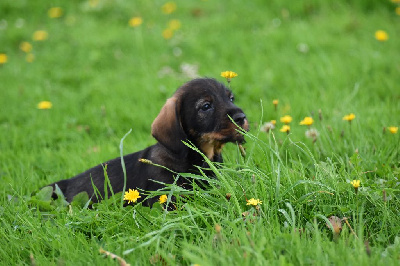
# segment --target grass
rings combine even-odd
[[[132,265],[158,264],[243,265],[353,265],[398,265],[400,258],[399,180],[400,166],[400,135],[389,133],[387,126],[399,126],[400,100],[398,17],[392,1],[251,1],[247,2],[175,1],[177,9],[170,14],[163,14],[162,7],[167,1],[53,1],[49,3],[18,0],[3,0],[0,4],[0,53],[7,54],[7,62],[0,66],[0,130],[0,218],[0,262],[5,265],[35,264],[39,265],[58,264],[119,264],[100,252],[100,248],[117,255]],[[232,144],[225,148],[225,164],[213,169],[218,177],[207,190],[196,188],[187,192],[173,185],[168,187],[167,195],[186,195],[176,203],[178,211],[166,212],[158,205],[151,209],[138,205],[120,208],[120,194],[90,210],[81,206],[55,207],[50,211],[41,211],[38,205],[32,204],[31,193],[51,182],[73,176],[92,166],[119,156],[120,139],[132,128],[132,132],[123,141],[124,154],[145,148],[155,142],[150,133],[150,126],[166,99],[191,76],[188,66],[202,76],[219,78],[220,71],[233,70],[240,75],[231,81],[238,105],[243,108],[251,122],[251,130],[247,137],[246,158],[242,158],[237,147]],[[313,116],[319,135],[315,144],[303,134],[308,128],[298,124],[305,116]],[[169,40],[161,35],[171,19],[178,19],[182,25]],[[18,48],[23,40],[33,44],[34,62],[26,63],[26,53]],[[281,133],[279,118],[287,114],[293,117],[290,134]],[[263,122],[277,119],[277,129],[267,134],[259,130]],[[336,234],[327,224],[332,215],[340,218],[341,232]],[[47,12],[53,6],[60,6],[64,12],[60,18],[49,18]],[[48,31],[48,39],[34,42],[31,35],[38,30]],[[376,30],[388,32],[389,40],[381,42],[373,38]],[[54,104],[50,110],[37,110],[37,104],[45,99]],[[143,24],[131,28],[127,21],[136,16],[143,17]],[[246,199],[259,198],[263,203],[257,208],[246,205]],[[342,120],[343,115],[353,113],[357,116],[351,123]],[[351,184],[351,180],[362,180],[357,194]],[[276,111],[272,99],[280,99]]]

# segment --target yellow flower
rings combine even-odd
[[[292,117],[290,115],[286,115],[282,117],[281,116],[280,121],[283,122],[284,124],[288,124],[292,121]]]
[[[49,101],[43,101],[39,102],[39,103],[37,107],[39,109],[51,109],[52,107],[52,103]]]
[[[278,99],[274,99],[272,102],[275,108],[275,111],[277,111],[277,108],[279,101]]]
[[[143,23],[143,19],[140,17],[134,17],[129,20],[129,24],[131,27],[135,27],[139,26]]]
[[[174,12],[176,10],[177,6],[175,2],[169,2],[165,3],[162,7],[162,12],[165,14],[170,14]]]
[[[51,18],[58,18],[62,16],[63,12],[63,10],[59,7],[53,7],[48,10],[48,16]]]
[[[270,123],[273,123],[271,124],[276,125],[276,120],[271,120]]]
[[[2,53],[0,53],[0,64],[3,64],[7,62],[8,58],[6,54]]]
[[[342,120],[349,121],[350,122],[356,118],[354,117],[356,117],[354,113],[349,113],[351,114],[345,115],[342,119]]]
[[[42,41],[47,39],[48,38],[48,34],[47,31],[41,30],[37,31],[35,31],[33,35],[33,40],[38,41]]]
[[[99,4],[99,0],[89,0],[89,6],[92,8],[98,7],[96,6]]]
[[[247,200],[247,204],[245,205],[250,205],[254,206],[261,205],[262,203],[262,201],[258,199],[250,198],[252,199]]]
[[[66,17],[65,20],[65,24],[68,26],[73,26],[76,22],[76,17],[72,15],[70,15]]]
[[[159,203],[162,204],[166,202],[167,202],[168,197],[166,196],[168,195],[161,195],[159,198]]]
[[[305,125],[309,126],[313,124],[314,121],[312,117],[305,117],[300,123],[300,125]]]
[[[238,77],[238,74],[232,71],[223,71],[225,72],[221,72],[221,77],[223,77],[229,80],[232,78],[236,77],[237,75]]]
[[[181,24],[180,20],[176,19],[172,19],[174,20],[170,20],[168,24],[168,28],[174,31],[174,30],[178,30],[181,26]]]
[[[387,41],[389,37],[388,38],[388,34],[385,31],[381,30],[379,30],[375,32],[375,38],[379,41]]]
[[[400,15],[400,7],[396,7],[395,11],[397,15]]]
[[[352,184],[354,188],[357,189],[358,189],[359,186],[360,188],[360,180],[354,180],[350,182],[351,186]]]
[[[167,40],[172,38],[174,33],[173,30],[172,30],[168,28],[164,30],[163,30],[162,34],[163,38]]]
[[[26,60],[28,63],[29,63],[33,62],[35,57],[34,54],[30,53],[28,55],[27,53]]]
[[[24,41],[26,42],[22,42],[19,47],[23,52],[27,53],[31,52],[32,48],[32,47],[31,43]]]
[[[289,133],[290,131],[290,126],[288,125],[284,125],[280,130],[280,132],[284,132]]]
[[[124,199],[128,201],[128,204],[132,202],[133,203],[134,203],[139,199],[137,198],[141,198],[140,194],[139,196],[139,191],[133,189],[129,189],[129,191],[127,192],[125,192]]]
[[[390,133],[395,134],[398,132],[398,127],[392,126],[387,128],[388,129]]]
[[[148,164],[152,164],[154,163],[150,160],[142,158],[139,158],[138,161],[142,163]]]

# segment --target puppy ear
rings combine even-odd
[[[181,122],[180,115],[180,111],[178,107],[178,99],[175,95],[175,97],[169,98],[161,110],[159,114],[155,119],[152,124],[151,128],[152,136],[160,143],[169,150],[178,155],[183,156],[187,148],[182,142],[182,141],[187,139],[187,136],[183,129]]]

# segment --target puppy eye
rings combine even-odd
[[[234,96],[230,96],[230,101],[233,102],[234,102],[235,99]]]
[[[210,109],[212,108],[210,107],[212,107],[210,103],[205,103],[201,108],[202,111],[206,111]]]

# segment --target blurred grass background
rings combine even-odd
[[[119,156],[119,141],[127,131],[134,129],[124,142],[124,153],[137,151],[155,143],[150,134],[150,126],[166,99],[181,85],[195,76],[214,77],[223,82],[220,71],[233,70],[240,75],[231,82],[237,104],[244,109],[252,125],[251,133],[259,138],[248,138],[248,159],[242,163],[251,169],[268,177],[275,176],[277,167],[268,155],[271,151],[259,142],[275,145],[289,179],[285,181],[289,187],[298,180],[312,180],[319,172],[317,164],[326,170],[327,176],[340,179],[318,180],[328,185],[360,178],[371,190],[365,195],[380,195],[385,188],[392,199],[398,201],[399,151],[399,134],[382,133],[385,127],[400,125],[399,4],[395,1],[260,1],[173,1],[119,1],[115,0],[53,1],[1,0],[0,5],[0,54],[6,55],[6,62],[0,63],[0,170],[2,202],[3,230],[2,247],[5,240],[18,242],[25,237],[10,229],[30,220],[38,235],[47,235],[49,239],[33,241],[27,238],[24,253],[12,244],[2,254],[2,261],[10,264],[29,263],[29,251],[36,254],[45,244],[49,251],[40,259],[48,263],[62,257],[66,260],[96,262],[95,256],[86,259],[70,254],[75,241],[64,233],[65,249],[46,244],[58,228],[40,229],[42,218],[40,214],[32,213],[23,200],[16,208],[9,199],[12,195],[23,199],[37,188],[60,179],[71,177],[90,167]],[[387,218],[393,226],[377,241],[377,235],[385,225],[377,222],[369,230],[376,233],[372,239],[379,251],[374,258],[379,261],[378,253],[394,243],[394,236],[399,234],[398,202],[388,209],[380,204],[377,212],[388,211]],[[212,253],[191,257],[201,245],[191,246],[173,262],[188,264],[216,256],[220,264],[227,263],[231,245],[226,244],[220,257]],[[297,124],[306,116],[313,116],[320,135],[315,144],[304,136],[305,127]],[[273,256],[271,261],[307,264],[310,257],[294,249],[290,257]],[[227,170],[232,179],[241,180],[242,186],[263,196],[261,192],[276,193],[250,184],[252,180]],[[288,114],[293,117],[291,134],[281,133],[279,118]],[[272,119],[277,120],[277,127],[273,136],[258,131],[261,124]],[[235,145],[228,145],[225,155],[228,166],[239,161]],[[98,254],[90,248],[97,245],[94,238],[83,236],[80,248],[91,254]],[[126,245],[112,246],[113,236],[107,234],[109,225],[103,223],[104,242],[99,245],[109,245],[122,252]],[[312,221],[317,209],[307,208],[297,214],[306,223]],[[347,200],[336,199],[324,215],[346,207]],[[103,212],[119,220],[129,219],[129,210],[110,212]],[[376,40],[374,33],[383,29],[390,38],[385,41]],[[39,30],[47,32],[47,38],[41,41],[33,40],[33,34]],[[40,110],[36,107],[40,101],[51,101],[52,109]],[[282,223],[275,212],[272,216],[276,235]],[[356,113],[356,119],[350,124],[341,118],[348,113]],[[294,195],[280,200],[297,199],[309,191],[292,191]],[[65,214],[57,214],[55,223],[61,225],[68,219]],[[29,42],[33,48],[27,53],[20,48],[22,42]],[[349,263],[353,260],[346,250],[337,252]],[[52,19],[49,9],[60,7],[61,13]],[[253,251],[258,262],[266,258],[261,251]],[[240,240],[248,238],[238,229],[232,229]],[[86,229],[86,234],[97,238],[96,229]],[[130,19],[141,18],[139,25],[130,26]],[[22,213],[29,216],[17,222],[13,219]],[[251,263],[240,255],[234,262]],[[254,237],[259,232],[272,233],[255,226]],[[182,246],[178,240],[171,248],[174,252]],[[280,99],[277,111],[272,104],[272,99]],[[276,244],[272,235],[262,241]],[[126,228],[119,231],[121,235],[132,233]],[[149,249],[149,253],[161,249],[157,245]],[[324,262],[324,250],[316,258]],[[320,109],[323,116],[322,122],[317,118]],[[146,253],[139,262],[148,262]],[[301,249],[305,243],[296,238]],[[382,216],[371,214],[375,221]],[[309,151],[303,153],[296,144]],[[207,212],[218,212],[213,206]],[[172,22],[175,30],[168,32]],[[83,213],[94,219],[92,213]],[[242,189],[236,186],[236,193]]]

